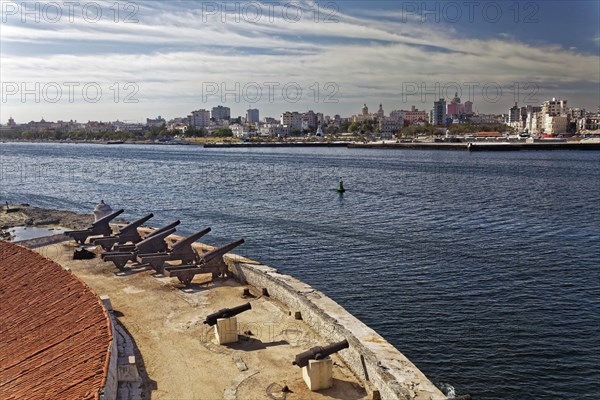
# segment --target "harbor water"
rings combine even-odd
[[[244,148],[206,149],[195,146],[170,146],[0,143],[0,202],[27,203],[37,206],[90,213],[101,198],[115,209],[124,208],[130,221],[153,211],[153,226],[182,219],[178,232],[186,235],[209,225],[213,231],[202,240],[216,246],[243,237],[247,242],[236,251],[299,278],[325,293],[386,338],[438,385],[452,385],[458,393],[470,393],[477,399],[598,399],[600,388],[600,152],[557,151],[476,153],[445,151],[385,150],[334,148]],[[346,193],[336,191],[342,176]]]

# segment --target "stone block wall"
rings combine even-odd
[[[408,399],[415,400],[444,400],[445,396],[436,386],[401,353],[378,334],[325,295],[306,284],[288,275],[279,274],[277,270],[264,265],[244,263],[232,263],[230,269],[241,281],[253,286],[260,291],[267,289],[269,295],[284,304],[293,312],[299,311],[304,321],[327,342],[322,345],[347,339],[351,347],[338,354],[353,372],[360,378],[374,386],[384,400]],[[236,257],[227,257],[231,260]]]

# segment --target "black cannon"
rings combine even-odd
[[[114,245],[112,251],[104,252],[101,257],[103,258],[112,254],[127,252],[127,253],[140,251],[147,253],[163,251],[167,251],[167,244],[164,240],[168,235],[164,237],[163,233],[169,231],[171,235],[175,230],[174,228],[180,224],[179,219],[177,221],[153,231],[147,234],[142,241],[135,244],[128,244],[122,245],[118,244]],[[160,236],[163,240],[151,239]]]
[[[165,238],[174,233],[176,231],[175,227],[167,230],[164,230],[160,233],[148,237],[135,245],[135,247],[132,251],[112,252],[102,253],[101,258],[105,261],[112,261],[121,271],[128,261],[136,261],[137,255],[141,252],[148,252],[152,251],[156,252],[161,251],[166,251],[168,247]]]
[[[242,305],[228,309],[222,309],[214,313],[207,316],[203,324],[207,324],[210,326],[214,326],[217,322],[218,319],[225,318],[230,318],[235,316],[239,314],[252,308],[250,302]]]
[[[65,232],[66,235],[71,237],[78,242],[83,245],[89,236],[98,236],[102,235],[107,236],[112,234],[112,230],[109,223],[116,217],[125,211],[121,209],[100,219],[93,223],[91,227],[85,230],[81,230],[69,231]]]
[[[110,250],[115,244],[124,244],[130,242],[134,244],[140,242],[142,239],[137,229],[154,216],[152,213],[123,227],[118,228],[118,233],[114,235],[91,240],[94,245],[99,245],[106,251]]]
[[[159,273],[163,273],[163,266],[166,261],[175,261],[179,260],[183,263],[196,263],[199,259],[198,254],[192,246],[194,242],[211,231],[211,228],[206,228],[190,236],[180,240],[173,244],[172,250],[166,252],[142,253],[140,250],[137,255],[137,261],[142,264],[148,264]]]
[[[324,359],[330,355],[338,352],[349,347],[349,344],[347,340],[343,340],[343,341],[326,346],[322,347],[320,346],[314,347],[309,350],[299,354],[295,356],[295,361],[292,362],[292,364],[301,367],[307,366],[310,360],[320,360]]]
[[[228,268],[223,258],[224,255],[244,243],[244,239],[240,239],[240,240],[230,243],[219,248],[214,249],[202,255],[198,263],[190,265],[165,266],[164,271],[165,275],[171,277],[176,277],[187,286],[190,285],[195,275],[202,274],[212,273],[213,280],[214,279],[222,275],[224,277],[229,275]]]
[[[167,246],[166,242],[148,241],[142,250],[149,253],[154,252],[165,251],[167,250]],[[150,232],[145,235],[142,241],[153,237],[171,229],[174,228],[180,224],[180,220],[178,220],[170,224]],[[136,251],[136,245],[142,242],[131,244],[114,244],[112,251],[122,252],[126,251],[127,252]]]

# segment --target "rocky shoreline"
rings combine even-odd
[[[35,227],[48,227],[59,226],[76,230],[87,228],[94,220],[93,214],[78,214],[74,212],[45,209],[31,206],[28,204],[3,204],[0,209],[0,239],[5,240],[11,240],[11,234],[7,231],[11,228],[22,226]]]

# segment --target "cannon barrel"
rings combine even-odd
[[[123,227],[119,228],[119,232],[121,233],[125,233],[130,231],[135,230],[141,226],[143,224],[155,216],[152,212],[150,214],[131,223]]]
[[[206,228],[206,229],[199,231],[192,235],[178,241],[173,245],[172,251],[176,251],[184,247],[189,246],[196,241],[201,237],[205,235],[211,231],[211,228]]]
[[[141,241],[142,239],[137,229],[141,225],[148,220],[153,217],[153,214],[147,215],[147,216],[137,220],[125,226],[118,228],[118,233],[114,235],[109,236],[105,236],[101,238],[97,238],[92,240],[93,244],[102,246],[105,251],[109,251],[115,244],[120,243],[120,244],[128,242],[136,243]]]
[[[217,319],[226,318],[230,318],[239,314],[252,308],[250,302],[242,305],[228,309],[222,309],[214,313],[207,316],[203,324],[209,324],[207,325],[212,326],[217,323]]]
[[[209,251],[202,256],[203,262],[208,262],[216,257],[221,256],[229,252],[244,243],[244,239],[239,239],[241,240],[236,241],[215,249]]]
[[[173,228],[180,224],[180,222],[178,219],[177,221],[165,226],[147,233],[143,238],[138,241],[138,243],[144,240]],[[122,245],[116,244],[113,251],[120,252],[131,252],[136,251],[135,244],[131,245]]]
[[[92,225],[92,227],[102,226],[100,225],[105,224],[106,224],[124,212],[124,208],[114,212],[106,216],[99,219],[95,222]]]
[[[158,242],[162,241],[167,237],[176,231],[175,227],[155,235],[146,238],[140,242],[136,246],[136,251],[140,252],[144,252],[149,246],[152,247],[153,242]]]
[[[145,240],[146,239],[151,237],[162,233],[176,227],[177,226],[181,223],[179,219],[177,221],[153,231],[149,233],[145,236]]]
[[[295,360],[291,363],[300,367],[304,367],[308,365],[309,360],[318,360],[323,359],[330,355],[338,352],[349,347],[349,344],[347,340],[343,340],[343,341],[325,346],[321,347],[321,346],[314,347],[309,350],[299,354],[295,356]]]
[[[81,244],[84,244],[88,237],[93,236],[99,235],[108,236],[112,234],[112,230],[109,224],[109,222],[117,216],[125,211],[121,209],[94,222],[90,228],[83,230],[67,231],[63,234],[72,238]]]

